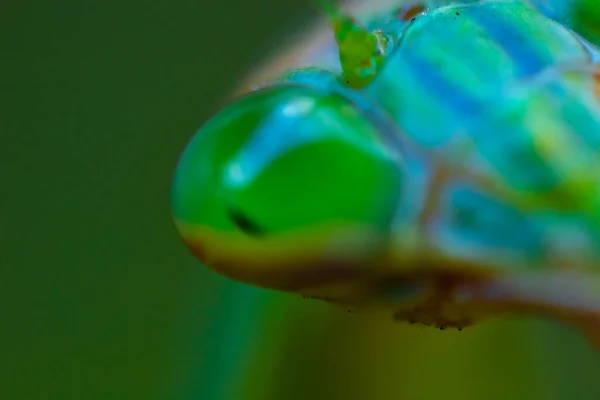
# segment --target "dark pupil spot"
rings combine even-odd
[[[398,18],[403,21],[407,21],[412,19],[425,10],[425,6],[420,3],[409,4],[401,7],[398,13]]]
[[[242,231],[247,234],[254,236],[260,236],[264,234],[264,230],[254,221],[246,215],[240,211],[235,209],[228,209],[227,212],[229,217],[234,224]]]

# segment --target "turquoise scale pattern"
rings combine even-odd
[[[573,158],[574,154],[597,155],[600,136],[600,109],[595,98],[586,94],[593,83],[582,79],[573,83],[560,72],[561,65],[587,65],[592,59],[592,53],[579,37],[555,22],[518,3],[486,2],[444,7],[430,11],[403,25],[391,21],[388,26],[401,32],[393,32],[401,41],[381,74],[362,94],[374,100],[392,117],[407,139],[428,154],[430,159],[416,153],[406,156],[413,191],[400,204],[399,232],[413,224],[427,196],[436,196],[435,214],[426,230],[432,245],[449,257],[489,265],[491,259],[498,261],[501,268],[547,265],[548,260],[556,258],[556,251],[587,253],[595,252],[593,238],[599,237],[597,224],[588,224],[594,207],[600,204],[597,187],[588,188],[589,196],[583,199],[581,191],[569,187],[568,182],[581,166]],[[545,154],[540,153],[540,133],[551,126],[561,126],[560,136],[569,144],[568,152]],[[438,192],[429,194],[434,168],[432,161],[440,163],[437,167],[455,166],[460,172],[449,178]],[[555,250],[563,232],[579,232],[580,239],[563,250]],[[566,207],[565,214],[557,225],[557,207]],[[466,177],[467,172],[483,179]]]
[[[501,102],[500,96],[506,86],[518,80],[528,78],[557,63],[575,60],[590,60],[590,53],[577,37],[559,25],[528,8],[504,2],[487,2],[468,5],[451,6],[433,10],[402,28],[400,45],[388,60],[383,72],[365,91],[368,96],[377,99],[380,105],[389,112],[412,139],[429,146],[433,146],[446,142],[477,116],[481,115],[491,102]],[[406,105],[419,104],[418,109]]]

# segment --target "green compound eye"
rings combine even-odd
[[[210,267],[234,279],[266,287],[291,290],[317,283],[326,276],[332,280],[341,270],[345,274],[353,268],[368,269],[367,261],[372,259],[385,244],[400,195],[402,179],[401,162],[399,155],[383,143],[382,134],[352,103],[338,95],[320,89],[303,86],[283,85],[260,90],[240,99],[221,111],[200,129],[184,151],[176,171],[172,191],[172,206],[176,224],[185,243],[200,260]]]

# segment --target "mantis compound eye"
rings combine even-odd
[[[177,167],[172,188],[172,205],[175,222],[184,242],[197,257],[208,266],[236,280],[274,289],[293,290],[329,279],[336,279],[366,265],[385,243],[397,205],[402,183],[401,163],[398,155],[385,145],[376,126],[348,100],[323,90],[304,86],[282,85],[256,91],[226,107],[203,126],[189,143]]]

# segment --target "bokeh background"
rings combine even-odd
[[[302,20],[316,14],[306,1],[242,0],[207,1],[191,0],[61,0],[32,1],[2,0],[0,12],[0,400],[235,399],[600,399],[600,358],[577,332],[561,325],[537,319],[504,318],[459,332],[393,324],[380,316],[349,314],[325,304],[243,286],[220,277],[198,264],[182,245],[171,223],[168,194],[171,176],[179,155],[192,133],[214,112],[242,76],[260,62],[276,44],[287,44],[285,31],[302,36]]]

